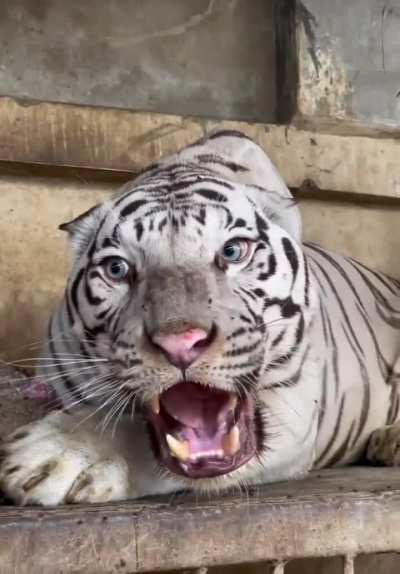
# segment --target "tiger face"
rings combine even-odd
[[[85,352],[105,360],[99,365],[105,374],[109,374],[109,393],[142,413],[147,422],[155,457],[163,469],[191,480],[217,477],[262,464],[269,447],[270,419],[269,405],[263,400],[263,391],[291,384],[299,372],[305,356],[304,336],[313,317],[312,292],[301,248],[289,193],[273,171],[263,186],[243,176],[258,171],[245,163],[264,152],[244,136],[222,134],[213,138],[216,147],[210,155],[210,140],[204,155],[204,143],[199,143],[177,156],[154,166],[125,188],[119,196],[63,226],[71,235],[75,253],[75,263],[68,285],[64,304],[72,332]],[[222,143],[229,148],[230,139],[239,137],[246,148],[246,161],[218,148]]]

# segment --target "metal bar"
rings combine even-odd
[[[286,126],[195,118],[153,113],[143,113],[117,109],[41,102],[23,102],[10,98],[0,96],[0,160],[4,161],[130,172],[137,172],[150,163],[191,143],[212,129],[241,130],[260,144],[268,153],[289,187],[300,188],[304,181],[313,181],[319,189],[351,194],[398,198],[398,182],[400,178],[400,166],[398,161],[398,140],[388,135],[383,138],[354,136],[354,131],[343,136],[304,130]],[[332,165],[341,167],[332,171]]]
[[[285,568],[286,562],[280,561],[273,563],[273,574],[284,574],[284,570]]]
[[[209,566],[255,562],[274,562],[278,564],[296,558],[340,556],[400,551],[400,475],[397,468],[380,468],[355,467],[343,470],[318,471],[310,478],[293,482],[267,485],[254,491],[250,497],[228,496],[209,498],[183,494],[173,506],[168,498],[118,504],[65,507],[49,509],[0,507],[0,551],[2,571],[23,574],[53,574],[55,562],[61,570],[70,571],[72,563],[76,571],[95,571],[99,574],[109,572],[123,560],[124,572],[138,572],[202,568],[205,564]],[[351,574],[350,557],[345,564]]]
[[[354,556],[352,555],[347,555],[344,557],[344,561],[343,574],[354,574]]]

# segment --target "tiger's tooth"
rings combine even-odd
[[[166,440],[172,455],[179,459],[181,461],[185,461],[189,459],[190,455],[190,447],[188,441],[181,441],[169,434],[166,434]]]
[[[240,433],[238,425],[235,425],[228,434],[226,434],[222,441],[225,454],[232,456],[238,452],[240,445],[239,439]]]
[[[150,405],[151,409],[154,413],[158,415],[160,411],[160,403],[159,396],[154,396],[150,401]]]
[[[230,397],[228,405],[229,409],[230,410],[234,410],[236,407],[238,400],[237,396],[234,396],[234,395]]]

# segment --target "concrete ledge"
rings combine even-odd
[[[0,551],[2,571],[20,574],[49,574],[55,572],[139,572],[263,561],[287,560],[299,557],[312,557],[395,551],[400,551],[400,477],[397,469],[360,468],[319,472],[309,479],[267,486],[240,496],[226,496],[214,499],[181,495],[170,498],[117,504],[69,507],[53,509],[1,507],[0,512]]]
[[[136,172],[151,162],[192,142],[213,128],[242,130],[261,144],[272,158],[289,186],[300,189],[309,179],[322,191],[326,190],[394,198],[400,198],[400,165],[399,160],[400,140],[388,137],[378,138],[320,133],[284,126],[213,120],[151,113],[142,113],[106,108],[96,108],[63,104],[42,103],[19,101],[3,97],[0,101],[0,161],[17,162],[107,170],[114,170],[131,173]]]

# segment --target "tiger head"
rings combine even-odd
[[[264,466],[275,437],[271,421],[276,414],[265,398],[266,392],[295,384],[307,351],[305,336],[313,315],[313,294],[300,242],[301,232],[300,217],[292,196],[261,147],[239,132],[215,133],[147,169],[114,198],[61,227],[69,232],[74,254],[74,263],[63,305],[65,321],[86,354],[103,358],[102,369],[110,374],[108,393],[125,406],[132,401],[147,421],[155,456],[163,469],[186,478],[190,482],[210,483],[210,479],[240,476],[248,469]]]

